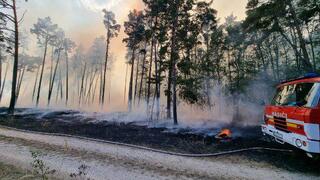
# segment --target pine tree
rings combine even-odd
[[[2,11],[0,11],[0,39],[3,43],[4,39],[5,41],[9,41],[9,43],[13,42],[13,52],[12,54],[14,58],[12,75],[11,94],[10,103],[8,111],[9,114],[13,114],[15,109],[16,101],[17,86],[18,76],[19,52],[19,26],[22,19],[19,19],[18,14],[17,0],[1,0],[0,3],[0,7]],[[13,38],[7,37],[4,36],[4,30],[13,34]],[[9,25],[6,23],[10,23]]]
[[[112,38],[117,37],[121,27],[117,22],[115,19],[115,16],[113,12],[109,11],[108,11],[104,9],[103,11],[104,15],[104,24],[107,31],[106,50],[105,60],[104,67],[103,77],[102,84],[102,91],[101,100],[101,104],[104,105],[105,97],[106,79],[108,62],[110,45],[110,42]]]
[[[39,104],[41,91],[43,76],[45,67],[46,59],[47,55],[48,45],[52,43],[56,36],[58,27],[56,24],[53,24],[50,17],[45,17],[47,18],[42,18],[44,19],[39,18],[38,21],[31,30],[31,33],[36,35],[38,40],[38,44],[44,48],[44,51],[42,63],[40,74],[36,99],[36,105],[38,106]]]
[[[129,13],[128,17],[128,21],[124,22],[125,32],[128,37],[123,40],[123,41],[127,43],[127,47],[130,49],[131,53],[131,58],[130,62],[131,66],[131,70],[129,83],[128,102],[128,108],[130,112],[132,110],[133,90],[133,85],[134,81],[133,80],[136,55],[136,51],[140,42],[144,39],[144,35],[145,29],[143,21],[144,14],[140,11],[134,10]]]

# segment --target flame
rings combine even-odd
[[[225,129],[221,130],[221,132],[215,137],[218,139],[222,139],[231,138],[232,137],[232,133],[230,129]]]

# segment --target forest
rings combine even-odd
[[[124,24],[119,24],[114,12],[107,10],[102,11],[104,17],[101,21],[105,27],[105,36],[96,38],[88,51],[66,36],[64,30],[49,17],[40,17],[33,27],[25,32],[20,29],[20,24],[24,17],[16,0],[0,0],[0,100],[4,95],[4,88],[10,83],[11,98],[9,108],[9,113],[13,113],[20,94],[21,88],[25,83],[32,84],[32,101],[38,106],[41,98],[45,99],[48,105],[54,100],[64,102],[67,107],[70,103],[85,104],[92,104],[97,103],[102,106],[111,95],[109,90],[112,83],[109,78],[112,65],[116,60],[110,51],[113,39],[118,38],[119,31],[124,31],[127,36],[123,40],[127,48],[125,76],[124,100],[127,104],[129,113],[142,104],[146,104],[146,112],[158,119],[162,111],[161,105],[165,106],[165,115],[167,119],[172,119],[175,125],[179,123],[179,104],[184,103],[210,110],[215,104],[212,99],[212,89],[218,86],[223,89],[224,94],[232,96],[234,105],[237,106],[237,99],[245,90],[252,81],[262,81],[273,87],[278,83],[287,79],[298,77],[308,72],[320,72],[320,2],[316,0],[249,0],[246,9],[247,16],[245,20],[239,20],[233,15],[228,16],[224,22],[217,18],[217,11],[211,1],[197,0],[143,0],[144,9],[133,9],[128,13],[128,17]],[[27,54],[29,34],[36,37],[40,53],[36,55]],[[33,78],[26,79],[26,74]]]

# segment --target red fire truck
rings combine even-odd
[[[281,83],[277,88],[277,91],[270,105],[266,106],[264,116],[265,124],[262,125],[262,131],[264,135],[270,135],[278,142],[283,144],[288,143],[307,152],[308,156],[311,157],[319,156],[320,150],[320,105],[319,101],[320,95],[320,76],[314,73],[310,73],[303,77]]]

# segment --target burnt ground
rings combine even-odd
[[[281,145],[277,143],[267,141],[262,135],[259,127],[241,127],[226,125],[223,128],[229,128],[237,134],[243,134],[240,136],[234,137],[230,140],[219,141],[212,136],[208,137],[207,133],[195,133],[190,129],[186,128],[173,130],[164,128],[151,128],[145,125],[130,123],[123,123],[100,121],[94,121],[94,119],[84,117],[79,115],[79,112],[73,111],[57,111],[46,113],[42,115],[35,113],[21,114],[25,109],[18,109],[16,116],[7,116],[5,108],[0,108],[0,125],[34,131],[52,133],[60,133],[87,137],[138,145],[177,152],[186,153],[211,153],[253,147],[262,147],[288,149],[294,150],[293,153],[284,152],[254,151],[239,154],[238,158],[241,157],[258,162],[265,162],[276,167],[292,171],[315,174],[320,175],[320,161],[313,160],[309,158],[302,152],[288,145]]]

